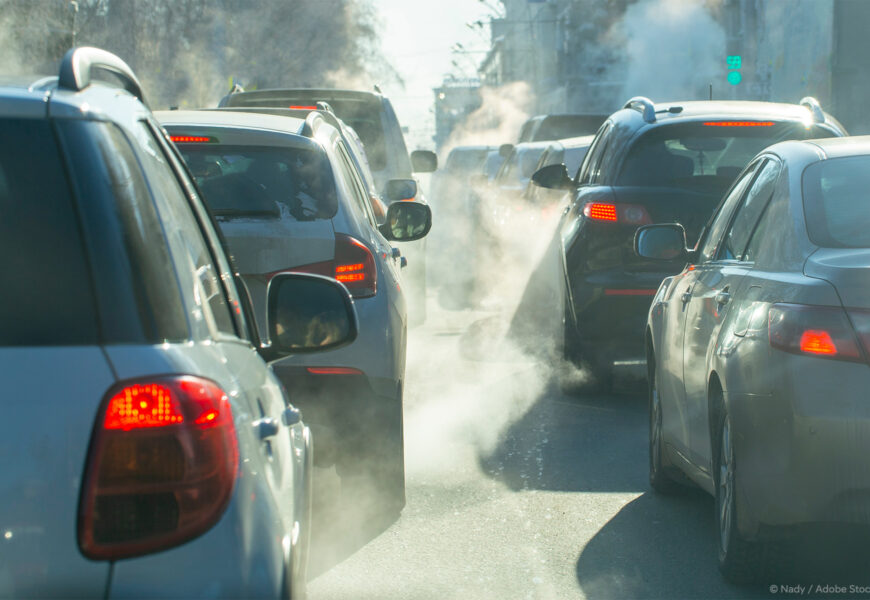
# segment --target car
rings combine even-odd
[[[733,581],[757,580],[764,577],[779,544],[812,526],[856,528],[870,526],[870,474],[865,457],[870,447],[870,417],[865,394],[870,380],[870,301],[864,274],[870,266],[870,211],[865,197],[870,181],[870,137],[779,142],[759,154],[739,177],[704,230],[695,249],[687,250],[684,228],[677,224],[648,225],[637,231],[636,249],[646,259],[688,262],[679,274],[664,279],[652,302],[644,335],[649,373],[649,478],[654,491],[673,492],[679,480],[691,480],[716,498],[719,567]]]
[[[378,188],[384,197],[389,196],[387,188],[389,180],[412,178],[413,173],[426,173],[436,171],[438,158],[432,151],[416,150],[409,156],[402,131],[390,100],[377,90],[371,92],[339,89],[322,89],[290,88],[235,92],[228,93],[218,104],[223,107],[247,107],[316,108],[319,102],[326,103],[337,116],[356,131],[364,144],[367,157]],[[410,323],[416,325],[426,321],[426,241],[422,240],[402,243],[398,245],[407,260],[406,278],[408,291]],[[401,200],[426,203],[422,190],[418,186],[417,193]]]
[[[521,128],[517,143],[536,142],[554,140],[591,135],[595,134],[604,121],[608,118],[608,114],[559,114],[537,115],[528,119]]]
[[[67,596],[98,597],[304,596],[310,522],[312,441],[310,432],[267,363],[294,352],[328,351],[351,342],[357,334],[352,298],[339,283],[316,275],[286,274],[274,279],[269,290],[269,329],[260,333],[251,317],[251,307],[210,216],[176,150],[147,107],[141,85],[126,62],[98,48],[79,47],[63,56],[58,76],[0,87],[0,247],[7,258],[1,276],[0,376],[4,380],[2,455],[7,458],[1,495],[5,550],[0,572],[0,595],[6,597]],[[317,325],[331,329],[328,339],[311,328]]]
[[[546,166],[564,164],[568,173],[574,173],[575,177],[593,139],[594,135],[583,136],[553,141],[543,153],[534,169],[533,173]],[[546,211],[555,210],[568,193],[564,190],[554,190],[537,185],[530,179],[523,194],[524,199],[531,204],[540,206]]]
[[[195,175],[206,203],[210,206],[251,294],[259,324],[266,322],[266,290],[275,274],[288,271],[314,273],[338,279],[351,291],[360,322],[358,339],[343,348],[311,358],[299,353],[276,362],[273,368],[305,415],[320,443],[316,456],[319,466],[336,466],[345,483],[364,475],[374,482],[382,510],[400,511],[405,504],[403,424],[404,375],[407,340],[407,312],[399,253],[389,243],[421,239],[431,227],[431,211],[425,203],[395,202],[387,210],[386,223],[379,226],[371,207],[367,188],[353,161],[351,148],[336,117],[327,111],[304,111],[304,117],[225,110],[156,112]],[[203,170],[201,165],[217,165],[217,169]],[[416,184],[411,179],[391,183]]]
[[[540,186],[571,191],[574,200],[559,221],[554,238],[564,283],[564,318],[563,355],[568,361],[587,368],[601,388],[608,389],[617,375],[644,375],[645,355],[641,336],[650,302],[663,278],[681,270],[683,263],[668,264],[641,259],[633,251],[633,236],[638,226],[659,222],[680,222],[686,230],[689,243],[693,244],[719,201],[739,173],[761,149],[781,140],[845,136],[845,129],[812,98],[804,98],[799,105],[748,101],[693,101],[658,104],[637,96],[608,118],[595,137],[577,176],[572,179],[561,165],[546,166],[532,177]]]

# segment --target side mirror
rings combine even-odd
[[[267,355],[265,360],[274,360],[289,354],[309,353],[335,349],[347,345],[356,339],[358,331],[357,316],[350,294],[344,286],[336,280],[319,275],[295,273],[280,273],[272,278],[267,289],[267,321],[271,345],[265,348]]]
[[[412,179],[391,179],[386,184],[384,190],[384,196],[388,202],[403,201],[407,201],[412,200],[416,197],[418,190],[417,182]]]
[[[500,146],[498,150],[499,154],[502,158],[507,158],[511,153],[515,145],[507,143],[509,144],[504,144]]]
[[[574,189],[575,184],[568,174],[565,163],[544,166],[532,175],[531,180],[534,184],[544,188],[560,190],[569,190]]]
[[[386,222],[378,228],[388,241],[413,241],[422,238],[428,234],[432,224],[432,217],[431,210],[428,205],[415,202],[397,202],[388,206]]]
[[[434,152],[425,150],[415,150],[410,154],[413,172],[422,173],[429,173],[437,170],[438,163],[437,156]]]
[[[683,226],[677,223],[657,224],[640,227],[635,233],[634,242],[635,253],[640,257],[656,260],[674,260],[688,257],[689,253],[686,247],[686,235]]]

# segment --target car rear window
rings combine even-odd
[[[822,247],[835,248],[870,248],[870,156],[863,155],[825,160],[812,164],[804,171],[802,180],[804,209],[810,241]]]
[[[469,149],[455,149],[450,152],[445,163],[445,170],[450,173],[459,174],[468,174],[475,173],[480,171],[489,152],[489,148],[473,149]]]
[[[0,255],[4,258],[0,273],[0,346],[90,345],[98,342],[97,319],[91,281],[78,221],[57,143],[50,126],[46,121],[4,118],[0,122]]]
[[[202,192],[205,201],[216,217],[231,218],[289,218],[299,221],[307,221],[332,218],[337,213],[337,198],[333,174],[325,153],[314,149],[261,146],[244,146],[213,144],[196,145],[180,144],[179,149],[184,157]]]
[[[741,121],[710,118],[708,122],[683,123],[656,127],[639,138],[630,148],[617,179],[617,185],[628,186],[671,187],[688,191],[696,191],[721,196],[752,158],[765,147],[781,141],[829,137],[833,135],[829,130],[816,126],[806,127],[802,124],[755,120]],[[742,123],[733,125],[727,123]]]

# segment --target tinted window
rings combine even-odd
[[[306,148],[181,144],[179,148],[203,194],[205,202],[217,217],[234,217],[287,218],[299,221],[333,218],[337,210],[337,198],[329,164],[322,151]]]
[[[721,196],[748,162],[765,147],[783,140],[830,137],[831,133],[825,129],[788,123],[773,124],[769,126],[717,126],[700,123],[683,123],[657,127],[644,134],[632,145],[622,166],[616,185],[629,186],[669,187]]]
[[[580,168],[578,183],[590,183],[594,182],[598,174],[602,155],[607,145],[607,140],[612,129],[612,123],[605,123],[600,129],[596,135]]]
[[[732,224],[725,238],[719,258],[724,259],[743,259],[743,252],[758,220],[772,196],[780,169],[780,162],[771,159],[766,162],[753,183],[734,219]]]
[[[0,346],[94,344],[99,340],[91,281],[77,218],[55,138],[47,121],[37,120],[0,119],[0,253],[3,257],[3,266],[0,272]]]
[[[811,240],[821,247],[870,247],[870,156],[855,156],[821,161],[807,167],[803,175],[803,200],[808,232]]]

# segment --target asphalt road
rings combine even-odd
[[[311,599],[396,599],[743,598],[837,595],[823,592],[812,594],[806,585],[870,585],[866,561],[843,568],[841,546],[811,547],[807,558],[790,572],[771,575],[771,581],[749,586],[728,585],[717,572],[713,498],[693,488],[667,498],[652,493],[647,480],[647,421],[644,382],[631,379],[604,395],[583,385],[583,373],[575,373],[576,384],[564,392],[565,371],[551,352],[532,357],[518,349],[507,329],[517,330],[539,350],[552,340],[557,324],[529,320],[522,315],[523,306],[540,309],[555,296],[532,280],[519,307],[483,304],[474,310],[447,310],[431,297],[426,325],[411,332],[405,398],[407,505],[400,517],[377,517],[359,493],[342,496],[337,476],[318,473],[316,520],[309,593]],[[837,556],[822,567],[818,555]]]

